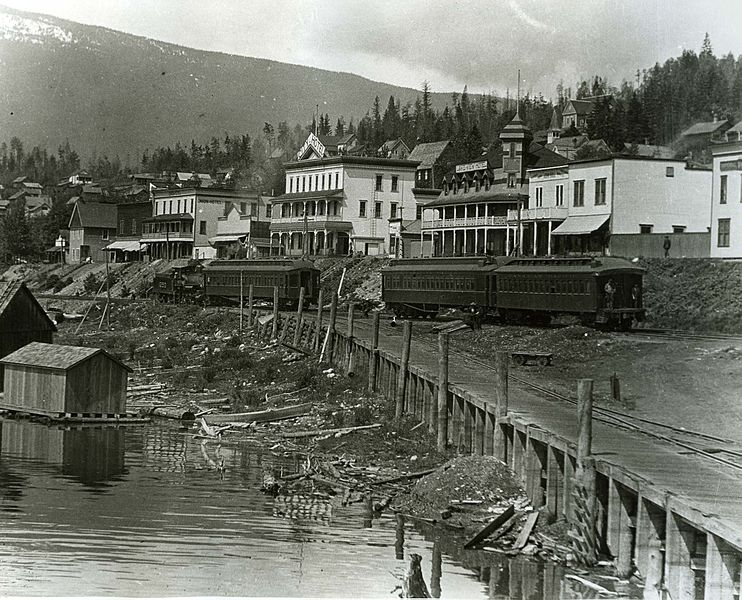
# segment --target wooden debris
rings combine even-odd
[[[525,546],[530,535],[538,519],[540,513],[537,510],[529,514],[517,539],[512,548],[518,550]]]
[[[308,414],[311,410],[311,403],[304,403],[298,405],[252,412],[215,414],[208,415],[208,422],[213,423],[242,422],[254,422],[258,423],[275,421],[293,418]]]
[[[155,407],[150,410],[150,415],[160,417],[173,419],[186,421],[189,420],[191,421],[196,419],[196,415],[192,411],[185,409],[174,407]]]
[[[593,582],[573,574],[565,574],[564,578],[576,581],[582,585],[599,593],[600,594],[611,596],[619,596],[618,592],[615,592],[608,589]]]
[[[465,543],[464,548],[469,549],[485,539],[513,516],[515,512],[515,507],[511,504],[505,510],[505,511],[487,525],[478,533]]]
[[[399,476],[394,477],[371,482],[371,485],[382,485],[394,483],[410,479],[419,478],[427,475],[432,473],[438,469],[435,468],[427,469],[427,470],[404,474]]]
[[[354,431],[378,428],[382,426],[381,422],[376,424],[344,428],[324,429],[282,433],[283,438],[296,438],[317,436],[331,434],[335,434],[338,438],[338,434],[343,435]]]
[[[312,354],[311,352],[307,350],[294,345],[294,344],[287,342],[284,341],[280,343],[283,346],[307,356],[311,356]]]

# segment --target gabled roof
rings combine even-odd
[[[729,122],[725,119],[723,120],[708,122],[700,122],[693,125],[681,133],[681,137],[684,137],[696,135],[707,135],[715,133],[729,126]]]
[[[740,121],[728,130],[727,133],[742,133],[742,120],[740,120]]]
[[[336,148],[341,145],[347,145],[356,138],[355,134],[345,134],[341,136],[326,136],[318,135],[317,137],[322,143],[326,148],[332,147]]]
[[[29,177],[25,176],[20,176],[15,179],[12,182],[13,185],[23,183]]]
[[[572,135],[556,138],[548,145],[563,149],[576,149],[580,147],[584,144],[589,141],[588,135],[581,134],[579,135]]]
[[[547,131],[561,131],[562,116],[561,112],[558,106],[555,106],[553,110],[549,127]]]
[[[23,181],[23,186],[28,189],[36,189],[40,190],[43,189],[42,185],[36,182],[31,182]]]
[[[32,342],[2,359],[0,363],[11,365],[32,366],[65,371],[86,360],[99,354],[103,354],[131,373],[132,369],[104,350],[99,348],[95,348],[50,344],[38,342]]]
[[[637,144],[633,144],[626,142],[628,143],[624,143],[624,151],[628,153],[634,150],[636,151],[636,156],[673,159],[675,154],[671,147],[659,145]]]
[[[49,317],[46,312],[34,296],[23,282],[19,280],[13,281],[0,281],[0,316],[7,309],[13,299],[20,293],[26,295],[29,299],[36,307],[48,323],[50,331],[56,331],[56,327],[54,323]]]
[[[116,205],[96,202],[76,202],[70,220],[70,227],[72,227],[73,220],[77,214],[80,222],[80,226],[84,228],[105,228],[114,229],[118,226],[116,222],[117,216],[117,209]]]
[[[594,104],[594,100],[578,100],[569,100],[563,112],[563,116],[569,114],[588,115],[592,112]]]
[[[408,157],[408,160],[417,161],[421,162],[417,169],[431,168],[450,144],[450,140],[442,140],[444,141],[417,144]]]

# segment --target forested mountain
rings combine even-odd
[[[15,135],[28,145],[54,148],[68,140],[83,156],[106,155],[113,161],[117,154],[122,162],[138,163],[144,149],[222,136],[225,131],[256,134],[266,122],[310,123],[316,105],[346,116],[360,118],[359,107],[370,106],[376,96],[398,98],[403,104],[415,101],[418,91],[369,80],[360,76],[254,58],[196,50],[98,27],[0,7],[0,128],[6,141]],[[431,94],[431,105],[442,109],[448,94]]]

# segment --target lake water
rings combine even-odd
[[[344,507],[308,495],[274,498],[259,491],[264,465],[295,473],[300,459],[273,454],[247,444],[217,444],[196,439],[190,432],[158,424],[124,428],[62,428],[27,422],[0,421],[0,595],[239,596],[396,597],[411,552],[421,554],[424,578],[435,597],[478,598],[536,598],[581,597],[577,590],[568,587],[559,567],[485,552],[463,552],[462,540],[388,513],[373,517],[362,503]],[[222,459],[225,470],[215,469]]]

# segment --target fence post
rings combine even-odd
[[[314,350],[318,352],[321,348],[322,340],[322,331],[323,309],[323,290],[320,288],[318,298],[318,303],[316,323],[316,327],[314,343]]]
[[[278,334],[279,318],[279,290],[278,286],[274,286],[273,305],[273,319],[271,337],[273,339],[277,338]]]
[[[354,373],[354,346],[353,342],[355,314],[355,304],[350,302],[348,306],[347,327],[346,350],[347,367],[346,372],[347,376],[352,376]]]
[[[508,413],[508,380],[509,358],[508,353],[504,351],[497,351],[495,357],[495,420],[494,429],[494,456],[501,460],[505,461],[507,457],[507,438],[503,427],[503,423]]]
[[[447,443],[448,419],[448,370],[449,348],[449,333],[440,332],[438,336],[438,349],[439,353],[438,360],[438,398],[437,405],[438,409],[437,414],[437,449],[441,452],[445,451]]]
[[[254,301],[254,284],[249,284],[248,303],[248,328],[252,328],[254,323],[253,319]]]
[[[404,322],[402,349],[395,396],[395,419],[401,419],[404,409],[405,390],[409,360],[412,330],[412,322],[408,320]]]
[[[374,393],[376,386],[376,382],[378,359],[379,328],[380,324],[380,313],[374,311],[372,325],[372,335],[371,350],[369,355],[368,376],[368,393],[370,394]]]
[[[595,463],[591,453],[592,435],[592,406],[593,380],[587,379],[578,380],[577,402],[578,431],[575,479],[573,490],[574,512],[575,518],[573,536],[573,547],[576,559],[585,566],[595,565],[596,560],[596,478]]]
[[[328,335],[327,354],[328,360],[332,365],[334,354],[334,340],[336,325],[337,311],[338,297],[336,293],[333,293],[331,302],[328,331]]]
[[[303,312],[305,293],[305,289],[302,285],[300,288],[298,304],[297,309],[297,321],[293,341],[294,346],[298,347],[299,345],[303,323]]]

